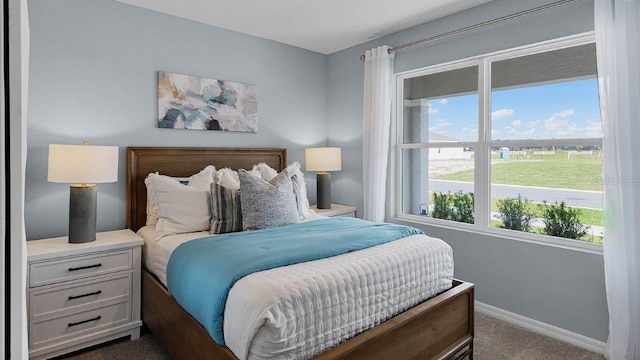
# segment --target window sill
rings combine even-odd
[[[557,237],[496,228],[484,227],[477,224],[456,223],[456,222],[414,215],[401,214],[391,217],[395,221],[399,221],[414,224],[433,226],[448,229],[489,236],[498,237],[504,239],[524,242],[589,253],[603,255],[603,245],[577,240],[565,239]]]

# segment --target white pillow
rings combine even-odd
[[[209,189],[211,184],[214,180],[216,172],[214,165],[209,165],[198,173],[191,176],[188,180],[188,186],[194,187],[198,189],[203,190]]]
[[[261,178],[269,182],[270,181],[278,175],[278,172],[265,163],[259,163],[253,167],[252,174],[256,176],[256,172],[259,173]]]
[[[210,200],[210,191],[182,184],[176,179],[166,176],[154,174],[150,174],[144,181],[147,186],[149,197],[156,208],[158,219],[156,225],[156,233],[154,239],[156,242],[166,235],[209,230],[211,217],[209,204]]]
[[[310,214],[310,209],[306,187],[306,184],[303,172],[301,170],[301,166],[299,162],[295,161],[287,166],[285,169],[290,177],[294,178],[300,190],[299,198],[296,200],[300,202],[301,220],[304,220],[308,218]]]
[[[229,168],[224,168],[217,170],[214,179],[214,183],[226,187],[234,192],[240,189],[240,181],[239,177],[238,172],[233,170]],[[255,166],[249,173],[259,178],[263,178],[261,173]]]
[[[225,187],[229,189],[234,192],[240,189],[240,182],[239,177],[237,172],[229,168],[222,168],[217,171],[215,177],[214,183]]]
[[[197,190],[183,185],[186,191],[156,191],[156,197],[159,207],[158,221],[156,225],[156,233],[154,238],[155,242],[168,235],[209,230],[211,218],[210,209],[210,191]]]
[[[155,196],[153,196],[154,187],[150,187],[147,180],[151,177],[160,176],[177,181],[184,186],[184,182],[189,186],[193,187],[200,190],[209,190],[211,184],[214,180],[217,171],[213,165],[209,165],[202,170],[202,171],[187,178],[179,178],[160,175],[157,172],[148,174],[147,179],[145,179],[145,183],[147,186],[147,218],[146,225],[155,225],[158,220],[158,207],[155,202]]]

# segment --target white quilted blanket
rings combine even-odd
[[[415,235],[389,243],[334,257],[260,272],[247,276],[236,283],[230,291],[225,310],[224,332],[226,344],[239,359],[308,359],[337,344],[377,325],[403,311],[451,287],[453,275],[453,260],[452,249],[443,241],[423,235]]]

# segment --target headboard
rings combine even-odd
[[[126,153],[127,179],[126,177],[127,200],[126,204],[127,228],[136,231],[146,224],[146,206],[147,196],[144,181],[148,173],[154,172],[175,177],[187,177],[198,172],[208,165],[213,165],[217,168],[229,167],[235,170],[242,168],[251,169],[253,165],[263,162],[280,172],[286,165],[286,149],[276,148],[255,149],[251,148],[207,148],[185,147],[127,147]]]

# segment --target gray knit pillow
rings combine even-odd
[[[291,181],[286,171],[281,172],[274,178],[268,182],[253,175],[242,169],[238,171],[240,182],[240,186],[242,190],[241,201],[241,207],[244,230],[254,230],[287,225],[291,224],[298,223],[300,219],[294,194]]]

